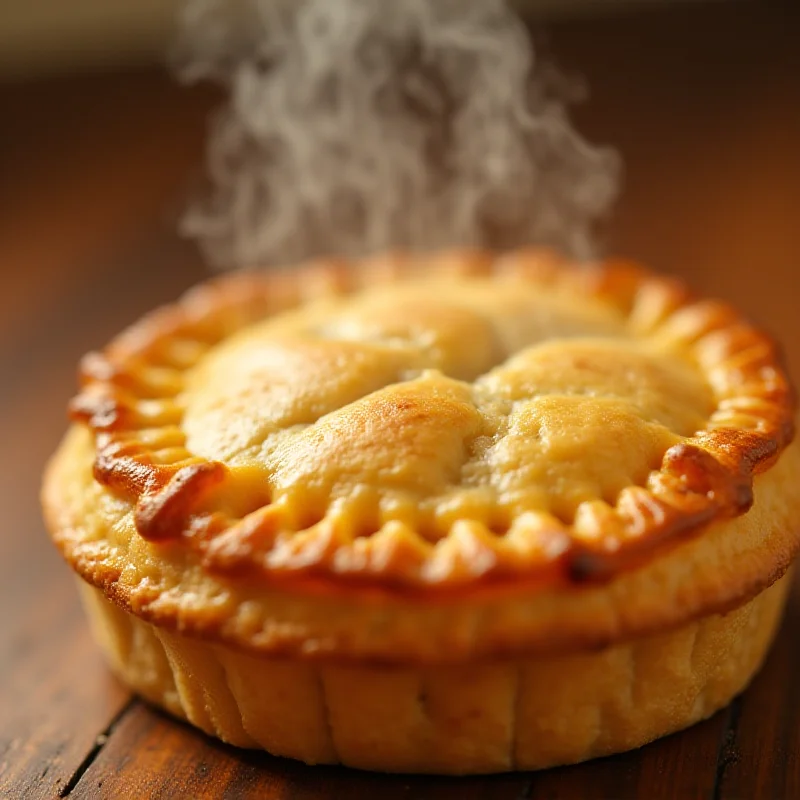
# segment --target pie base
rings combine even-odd
[[[743,690],[759,668],[777,630],[792,578],[790,572],[742,606],[724,615],[710,614],[669,632],[619,643],[601,650],[554,656],[533,656],[465,665],[397,667],[283,659],[242,652],[228,645],[201,640],[155,626],[116,606],[99,590],[79,580],[81,593],[96,635],[117,675],[142,697],[228,743],[316,764],[340,764],[373,771],[450,774],[474,774],[536,769],[572,763],[633,749],[712,715]]]

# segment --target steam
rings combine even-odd
[[[184,80],[212,79],[226,86],[230,100],[215,120],[208,149],[209,192],[186,213],[182,231],[198,240],[212,263],[226,267],[298,260],[322,254],[354,256],[392,247],[423,249],[459,244],[503,248],[530,243],[554,246],[579,257],[592,255],[594,222],[607,211],[616,194],[619,165],[614,152],[589,145],[571,125],[566,110],[572,94],[547,63],[539,62],[525,26],[502,0],[254,0],[238,3],[222,0],[192,0],[185,10],[179,64]]]

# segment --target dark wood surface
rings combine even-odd
[[[383,776],[331,768],[317,768],[227,748],[145,707],[109,677],[87,631],[68,572],[44,535],[37,498],[41,469],[64,428],[64,406],[73,389],[76,359],[156,304],[168,300],[207,274],[192,249],[174,234],[178,212],[200,167],[205,118],[214,98],[208,91],[178,89],[156,70],[53,80],[25,86],[0,86],[0,509],[0,796],[12,798],[80,797],[229,798],[792,798],[800,797],[800,595],[795,591],[776,646],[750,689],[727,709],[696,727],[629,754],[548,772],[463,780]],[[618,145],[626,161],[626,189],[606,233],[610,249],[688,277],[698,289],[728,297],[784,340],[794,375],[800,375],[800,30],[788,6],[719,4],[560,24],[549,32],[549,45],[564,65],[589,75],[593,97],[577,116],[588,135]]]

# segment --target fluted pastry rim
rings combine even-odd
[[[536,250],[495,259],[486,254],[454,253],[426,259],[404,256],[352,264],[320,263],[289,270],[233,275],[202,286],[180,300],[133,325],[102,352],[88,355],[81,364],[82,391],[71,405],[72,418],[88,425],[96,440],[95,479],[134,503],[137,531],[150,541],[177,540],[198,550],[209,570],[232,571],[255,564],[253,549],[258,547],[258,570],[289,581],[292,575],[426,592],[491,582],[570,583],[607,578],[654,556],[661,548],[697,534],[712,522],[743,515],[753,502],[753,476],[769,469],[793,437],[793,393],[776,344],[727,305],[716,301],[694,300],[682,284],[618,261],[589,266],[566,263]],[[144,428],[180,425],[180,411],[172,400],[185,365],[160,364],[164,342],[176,338],[198,344],[197,353],[258,318],[326,293],[347,293],[387,281],[403,281],[419,269],[461,276],[517,273],[527,282],[566,284],[577,297],[598,297],[621,310],[639,335],[669,329],[677,346],[686,347],[716,390],[715,407],[705,428],[666,450],[659,469],[650,474],[645,485],[623,490],[610,510],[566,523],[547,514],[531,521],[540,546],[519,545],[483,526],[471,526],[433,544],[405,529],[366,541],[342,540],[330,527],[318,529],[303,552],[278,552],[287,546],[274,539],[265,546],[259,533],[273,523],[268,502],[235,519],[197,510],[206,494],[223,491],[231,470],[224,463],[181,452],[174,463],[154,463],[152,448],[137,435]],[[578,525],[600,530],[595,537],[575,536]],[[163,402],[153,413],[154,399]],[[345,557],[357,545],[362,550]]]
[[[52,537],[76,572],[125,609],[157,625],[223,641],[250,651],[385,663],[440,663],[537,652],[570,652],[664,630],[711,613],[724,612],[755,596],[785,573],[800,546],[794,485],[800,470],[800,458],[792,441],[794,396],[776,344],[725,303],[694,299],[682,284],[622,261],[580,266],[535,249],[501,256],[461,251],[423,258],[399,254],[352,264],[328,262],[284,270],[226,276],[195,289],[177,303],[150,314],[82,364],[82,392],[71,405],[75,423],[46,472],[43,503]],[[253,561],[252,529],[217,561],[208,545],[233,529],[192,514],[192,501],[205,492],[219,492],[227,466],[195,457],[178,466],[151,463],[146,446],[129,435],[139,427],[176,423],[152,398],[174,393],[174,367],[163,366],[165,342],[217,341],[257,319],[323,295],[407,280],[421,269],[451,276],[490,275],[565,287],[577,297],[598,298],[624,312],[634,334],[657,329],[688,350],[723,393],[707,429],[667,452],[651,487],[635,487],[637,536],[621,547],[610,518],[604,518],[600,547],[515,550],[500,535],[455,537],[449,553],[444,546],[389,541],[364,570],[341,569],[329,541],[295,560]]]

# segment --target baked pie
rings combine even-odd
[[[680,283],[624,263],[581,266],[533,249],[504,255],[459,251],[429,256],[391,255],[355,263],[331,262],[223,277],[143,319],[81,365],[82,390],[70,407],[74,423],[46,472],[43,503],[52,537],[76,573],[95,632],[116,674],[144,698],[227,742],[305,761],[398,772],[480,773],[549,767],[634,748],[710,715],[744,688],[764,658],[780,618],[800,537],[800,465],[793,435],[794,394],[773,342],[724,303],[692,298]]]

